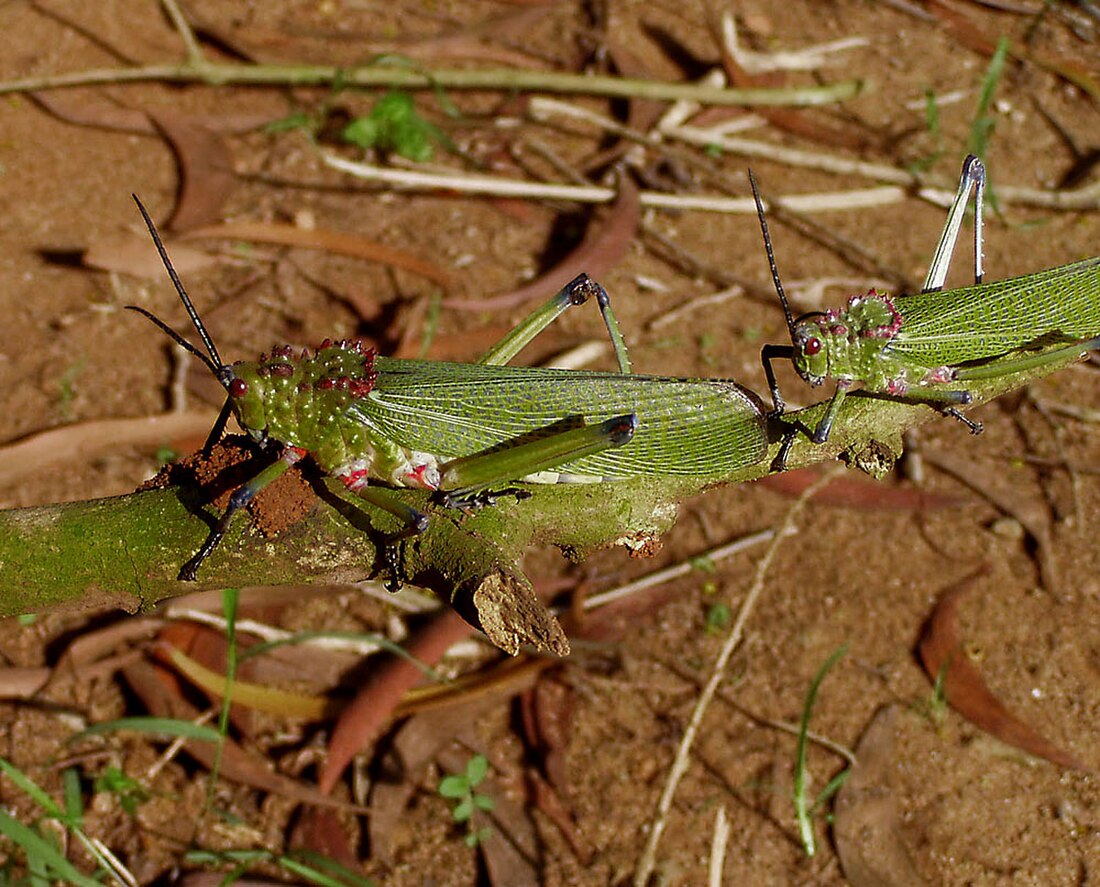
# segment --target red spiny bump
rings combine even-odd
[[[262,363],[257,366],[256,371],[257,375],[263,377],[269,374],[268,368]]]
[[[359,399],[367,396],[373,388],[374,378],[368,377],[362,377],[352,380],[349,391],[354,398]]]
[[[278,363],[270,365],[270,371],[273,376],[282,377],[284,378],[292,376],[294,372],[294,368],[291,364],[285,363]]]
[[[328,377],[326,377],[319,380],[316,384],[316,388],[319,390],[330,390],[335,387],[335,383],[333,379]]]
[[[835,323],[829,326],[829,334],[836,336],[846,336],[848,333],[848,329],[846,325],[838,323]]]
[[[901,329],[903,325],[903,319],[893,302],[889,297],[884,297],[885,303],[891,312],[893,319],[891,325],[892,335],[896,335]]]
[[[348,390],[350,385],[350,381],[349,377],[345,375],[337,377],[335,381],[336,387],[342,390]]]
[[[317,348],[322,349],[329,348],[333,346],[333,341],[329,338],[325,338]]]
[[[313,387],[309,382],[303,381],[298,383],[297,390],[298,392],[303,393],[311,389]]]
[[[277,345],[272,348],[272,356],[282,358],[291,358],[293,354],[293,350],[289,344],[285,344],[283,345]]]
[[[832,323],[838,320],[842,312],[837,309],[830,309],[826,311],[824,316],[827,323]]]

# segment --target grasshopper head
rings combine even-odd
[[[271,394],[260,370],[261,363],[241,361],[224,368],[219,377],[228,395],[228,404],[241,427],[254,437],[262,439],[269,425],[265,398]]]
[[[829,360],[830,350],[828,346],[830,334],[825,325],[825,315],[819,313],[803,316],[791,328],[793,351],[792,362],[796,371],[805,381],[814,386],[820,385],[829,374]]]

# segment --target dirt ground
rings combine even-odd
[[[926,501],[900,473],[875,486],[865,476],[847,505],[811,502],[780,549],[716,698],[703,719],[656,852],[654,878],[661,884],[705,884],[719,810],[731,827],[720,874],[728,884],[1086,884],[1100,877],[1100,577],[1099,386],[1086,362],[975,411],[986,432],[973,438],[959,422],[935,420],[920,429]],[[204,152],[186,173],[220,220],[281,222],[351,233],[403,250],[446,271],[454,300],[508,293],[571,253],[595,211],[579,204],[395,191],[354,182],[321,164],[319,149],[361,159],[350,147],[258,127],[301,110],[364,113],[379,93],[298,88],[140,83],[51,91],[52,111],[23,93],[4,95],[0,113],[0,445],[63,426],[161,414],[179,402],[176,369],[163,337],[122,306],[142,304],[182,330],[185,320],[162,273],[112,243],[140,242],[132,192],[165,224],[177,204],[181,167],[164,133],[182,118],[221,128],[233,175]],[[452,743],[408,778],[399,815],[381,835],[378,793],[399,734],[391,730],[336,792],[370,807],[376,821],[341,813],[343,843],[380,884],[514,883],[522,870],[548,884],[625,884],[635,876],[680,739],[729,629],[721,617],[744,602],[762,545],[682,578],[613,640],[575,641],[572,658],[542,673],[536,693],[554,697],[559,734],[550,755],[530,737],[530,709],[509,695],[441,717]],[[865,42],[789,83],[866,78],[874,87],[852,101],[797,115],[813,127],[794,133],[775,120],[739,135],[808,153],[908,168],[924,163],[937,182],[953,182],[966,149],[989,57],[978,38],[1006,34],[1040,60],[1008,63],[994,95],[986,160],[994,187],[1054,190],[1076,166],[1095,189],[1098,171],[1077,162],[1100,150],[1098,99],[1051,68],[1100,79],[1097,20],[1075,5],[1058,3],[1042,18],[971,3],[892,3],[747,0],[733,5],[744,45],[773,53],[856,36]],[[535,70],[607,70],[672,80],[693,80],[720,62],[706,3],[633,2],[231,3],[197,0],[186,5],[209,53],[224,60],[353,65],[387,51],[410,55],[427,68],[524,65]],[[59,691],[2,703],[0,754],[59,798],[63,764],[80,771],[87,833],[107,844],[143,883],[169,884],[217,866],[184,858],[193,849],[337,850],[302,837],[304,816],[289,799],[223,779],[206,807],[208,770],[183,754],[150,771],[167,743],[127,732],[79,756],[64,742],[85,724],[148,711],[117,663]],[[638,372],[731,378],[765,393],[758,349],[787,335],[752,214],[644,209],[641,232],[599,278],[612,294]],[[420,329],[437,286],[424,276],[333,252],[169,237],[174,255],[201,249],[216,259],[180,269],[226,358],[250,358],[279,340],[313,345],[325,337],[366,336],[388,354]],[[0,79],[180,60],[184,52],[160,6],[147,0],[122,4],[0,3]],[[878,271],[773,221],[777,262],[801,306],[824,305],[899,277],[920,287],[945,211],[910,193],[892,204],[809,213],[811,221],[873,255]],[[564,181],[548,155],[598,177],[608,168],[593,159],[620,142],[584,123],[530,122],[518,97],[450,91],[462,117],[448,118],[428,93],[417,103],[483,173]],[[574,577],[592,594],[784,521],[792,495],[760,483],[715,490],[688,503],[652,561],[609,550],[573,567],[553,551],[533,551],[524,567],[533,578]],[[1080,768],[1057,766],[997,740],[954,710],[940,710],[917,650],[923,627],[946,592],[960,586],[959,648],[989,688],[977,707],[1012,732],[995,700]],[[0,486],[4,508],[125,494],[157,471],[159,446],[122,440],[59,456],[55,451]],[[1097,254],[1099,213],[1034,208],[1006,198],[986,222],[986,279],[1007,278]],[[487,849],[469,849],[436,788],[443,769],[477,751],[489,756],[494,786],[530,828],[529,868],[505,869]],[[797,739],[776,724],[797,724],[815,673],[845,643],[848,650],[819,687],[811,729],[860,756],[844,795],[815,814],[818,854],[803,852],[792,802]],[[96,611],[0,622],[0,664],[12,670],[53,668],[74,639],[131,617]],[[399,611],[348,588],[241,614],[297,630],[393,631]],[[717,195],[722,175],[746,196],[745,156],[675,144],[711,170],[645,147],[632,172],[644,189]],[[237,736],[280,771],[309,784],[328,737],[327,725],[268,717]],[[441,307],[433,355],[468,361],[524,314],[524,307],[469,313]],[[869,188],[875,179],[807,169],[767,156],[750,159],[767,192],[779,196]],[[597,313],[564,317],[522,357],[532,363],[602,335]],[[143,783],[149,793],[132,815],[93,782],[110,765]],[[843,756],[814,743],[807,758],[811,798],[847,765]],[[5,809],[30,824],[43,814],[10,781],[0,783]],[[626,102],[562,95],[559,99],[625,120]],[[808,405],[816,393],[785,372],[790,399]],[[86,268],[80,256],[94,246],[114,271]],[[10,878],[18,877],[20,852],[0,842]],[[292,878],[288,871],[262,862],[255,877]],[[969,282],[965,249],[948,282]],[[432,162],[460,170],[464,162],[442,149]],[[939,97],[937,125],[927,123],[928,93]],[[737,279],[756,288],[713,300]],[[70,840],[70,857],[90,871],[88,856]],[[630,119],[652,119],[636,100]],[[214,410],[191,391],[188,405]],[[614,368],[606,352],[592,366]]]

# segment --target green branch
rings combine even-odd
[[[307,517],[266,542],[243,518],[235,524],[223,545],[203,565],[196,583],[177,582],[176,573],[207,535],[206,511],[195,507],[195,491],[177,487],[141,492],[121,497],[0,512],[0,615],[109,604],[134,612],[149,609],[161,601],[203,588],[355,581],[385,571],[376,547],[385,535],[399,529],[395,518],[364,503],[352,508],[320,486],[318,504]],[[506,500],[468,515],[430,505],[424,492],[400,493],[432,516],[427,532],[406,544],[404,570],[410,581],[436,592],[503,649],[514,653],[523,643],[564,655],[569,645],[555,618],[538,602],[518,563],[531,544],[551,544],[579,559],[598,548],[621,544],[642,549],[672,527],[680,501],[714,486],[743,482],[764,476],[779,444],[774,442],[767,460],[722,478],[693,479],[644,478],[597,485],[532,486],[533,496],[521,501]],[[800,435],[789,456],[790,469],[840,457],[869,471],[899,454],[901,435],[908,428],[938,416],[930,407],[854,395],[846,400],[827,445],[817,446]],[[1024,372],[968,386],[978,404],[1065,367],[1064,360]],[[825,406],[820,404],[786,417],[812,429]]]

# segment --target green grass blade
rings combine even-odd
[[[981,86],[978,103],[972,123],[968,147],[969,152],[981,158],[985,157],[990,137],[996,121],[989,113],[997,87],[1002,76],[1008,55],[1009,41],[1008,37],[1001,37],[992,56]]]
[[[0,758],[0,770],[22,791],[46,811],[49,816],[60,819],[65,819],[65,814],[61,807],[47,793],[20,770],[4,758]]]
[[[339,878],[342,885],[346,883],[352,887],[375,887],[375,882],[348,868],[336,861],[313,851],[299,849],[294,851],[293,855],[295,859],[313,866],[316,870],[329,873]]]
[[[208,808],[212,805],[221,767],[224,744],[224,740],[228,733],[230,712],[232,702],[233,688],[238,668],[238,648],[235,631],[240,591],[235,588],[225,588],[222,594],[223,610],[226,626],[226,639],[227,643],[225,683],[218,723],[218,741],[211,770],[211,778],[208,783],[206,804]]]
[[[100,882],[81,873],[46,839],[5,812],[0,809],[0,833],[21,848],[26,856],[28,867],[41,871],[46,870],[54,878],[74,887],[101,887]]]
[[[83,799],[79,773],[75,767],[67,767],[62,773],[63,794],[65,806],[64,822],[69,828],[77,829],[83,827]]]
[[[807,693],[800,722],[796,751],[795,783],[794,787],[796,815],[800,837],[807,857],[815,856],[816,844],[807,789],[806,764],[810,718],[819,688],[825,677],[835,664],[849,650],[846,642],[833,652],[814,676]]]
[[[219,742],[221,737],[217,730],[208,726],[175,719],[140,716],[133,716],[93,725],[71,737],[68,741],[73,742],[88,736],[103,734],[123,730],[131,730],[137,732],[159,734],[172,737],[180,737],[210,742]]]

